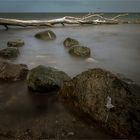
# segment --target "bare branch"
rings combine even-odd
[[[115,20],[117,18],[125,16],[128,16],[128,12],[127,14],[120,14],[112,18],[111,19],[111,20]]]
[[[116,19],[122,16],[125,16],[129,14],[126,14],[118,15],[112,18],[108,18],[104,17],[100,14],[99,14],[90,13],[88,14],[83,17],[76,17],[66,16],[61,18],[49,20],[24,20],[14,19],[10,19],[0,18],[0,25],[4,25],[8,30],[7,25],[18,26],[26,27],[29,26],[35,26],[39,27],[40,26],[44,26],[51,27],[56,24],[63,24],[61,25],[68,24],[94,24],[92,25],[99,24],[117,24],[120,22],[117,20]]]

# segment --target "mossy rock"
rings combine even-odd
[[[64,72],[51,67],[46,67],[42,65],[40,65],[36,67],[29,71],[29,72],[27,76],[27,84],[29,88],[30,89],[34,91],[41,92],[47,92],[57,90],[61,87],[62,87],[64,82],[69,81],[71,78]]]
[[[120,79],[115,75],[110,72],[103,69],[97,68],[95,69],[91,69],[87,71],[83,72],[75,77],[70,81],[64,84],[65,85],[61,88],[60,93],[61,97],[64,97],[65,100],[73,105],[84,113],[88,114],[92,119],[100,124],[112,133],[122,138],[140,138],[140,103],[139,101],[140,97],[139,90],[140,92],[140,87],[136,85],[131,84],[133,85],[128,84]]]
[[[28,72],[28,68],[27,65],[23,64],[13,64],[3,60],[0,60],[0,80],[6,80],[11,81],[22,80],[26,78]]]
[[[90,49],[88,47],[82,46],[76,45],[78,46],[74,46],[69,49],[69,53],[74,56],[81,57],[89,57],[90,55]]]
[[[67,48],[69,48],[76,45],[79,45],[79,41],[75,39],[71,38],[66,38],[63,43],[63,45]]]
[[[18,40],[12,40],[7,42],[7,46],[10,47],[20,47],[24,45],[24,41],[20,39],[16,39]]]
[[[10,47],[0,50],[0,57],[7,58],[14,58],[18,56],[19,55],[19,51],[18,48],[13,47]]]
[[[35,34],[35,36],[37,39],[46,40],[52,40],[56,39],[56,36],[54,32],[50,30],[46,30],[48,31],[37,32],[39,33]]]

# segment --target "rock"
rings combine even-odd
[[[25,79],[28,72],[28,68],[27,65],[23,64],[13,64],[6,61],[2,61],[1,59],[0,64],[0,79],[3,80],[9,80],[13,81]]]
[[[24,41],[20,39],[16,39],[18,40],[12,40],[7,42],[7,46],[10,47],[20,47],[24,45]]]
[[[7,48],[0,50],[0,57],[7,58],[14,58],[18,56],[19,52],[20,51],[16,48],[14,47],[10,47],[8,48]]]
[[[83,112],[88,114],[92,118],[104,127],[109,131],[123,138],[131,138],[129,137],[138,138],[140,137],[140,95],[138,91],[140,91],[140,87],[137,91],[138,92],[136,95],[135,89],[137,88],[133,88],[134,90],[130,90],[130,85],[121,80],[116,76],[108,71],[98,68],[96,69],[92,69],[84,72],[80,74],[75,77],[70,81],[64,84],[63,88],[61,88],[60,93],[61,96],[65,99],[70,102],[73,102],[73,105],[78,108]]]
[[[91,63],[96,63],[97,61],[93,58],[90,57],[86,59],[86,62]]]
[[[75,39],[70,38],[66,38],[63,43],[63,45],[67,48],[69,48],[76,45],[79,45],[79,41]]]
[[[74,136],[74,132],[68,132],[67,135],[70,136]]]
[[[31,70],[30,71],[27,76],[27,83],[29,88],[35,91],[42,92],[44,92],[56,90],[60,88],[61,86],[62,88],[63,83],[70,80],[70,78],[65,72],[57,70],[57,69],[51,67],[47,67],[40,65],[36,67]]]
[[[74,46],[69,49],[69,53],[74,56],[83,57],[89,57],[90,55],[90,49],[87,47],[76,45],[78,46]]]
[[[48,31],[43,31],[36,34],[35,37],[42,40],[52,40],[56,39],[56,36],[54,32],[50,30],[46,30]]]

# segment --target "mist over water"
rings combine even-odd
[[[1,48],[5,47],[8,40],[16,39],[20,38],[25,41],[25,46],[20,49],[20,53],[19,57],[12,61],[15,63],[23,63],[27,64],[31,68],[41,64],[48,66],[52,66],[62,70],[68,73],[72,77],[81,72],[90,68],[101,67],[111,71],[115,73],[120,73],[133,80],[140,85],[140,77],[139,73],[140,69],[140,25],[123,25],[112,25],[90,26],[73,26],[61,27],[61,26],[50,29],[53,30],[57,36],[56,40],[52,41],[44,41],[36,39],[34,36],[37,32],[46,30],[48,29],[32,29],[28,28],[24,29],[24,28],[11,29],[7,31],[0,30],[0,34]],[[83,45],[88,46],[91,50],[91,57],[97,60],[93,63],[88,62],[84,59],[73,57],[68,54],[68,50],[63,47],[63,42],[66,37],[71,37],[79,40]]]

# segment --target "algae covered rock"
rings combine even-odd
[[[0,50],[0,57],[7,58],[14,58],[18,56],[19,52],[18,48],[13,47],[10,47]]]
[[[75,77],[69,82],[65,83],[63,87],[60,91],[60,95],[65,99],[70,102],[72,102],[74,106],[78,108],[85,113],[89,114],[92,118],[108,130],[113,133],[123,138],[140,138],[140,93],[139,95],[140,88],[139,86],[131,85],[131,86],[126,83],[113,74],[108,71],[98,68],[96,69],[92,69],[84,72],[80,74]],[[134,88],[129,88],[132,86]]]
[[[88,47],[82,46],[76,45],[78,46],[74,46],[69,49],[69,53],[74,56],[81,57],[89,57],[90,55],[90,49]]]
[[[65,72],[57,70],[57,69],[50,67],[46,67],[42,65],[40,65],[36,67],[32,69],[31,69],[27,76],[27,83],[29,88],[35,91],[41,92],[45,92],[50,91],[57,90],[64,85],[63,84],[63,83],[70,80],[70,78]]]
[[[7,46],[10,47],[20,47],[24,45],[24,41],[20,39],[16,39],[18,40],[12,40],[7,42]]]
[[[66,38],[63,43],[63,45],[67,48],[69,48],[76,45],[79,45],[79,41],[75,39],[71,38]]]
[[[27,65],[23,64],[13,64],[6,61],[0,60],[0,79],[3,80],[9,80],[13,81],[25,79],[28,72],[28,68]]]
[[[42,40],[52,40],[56,39],[56,36],[54,32],[50,30],[46,30],[48,31],[37,32],[39,33],[35,34],[35,37]]]

